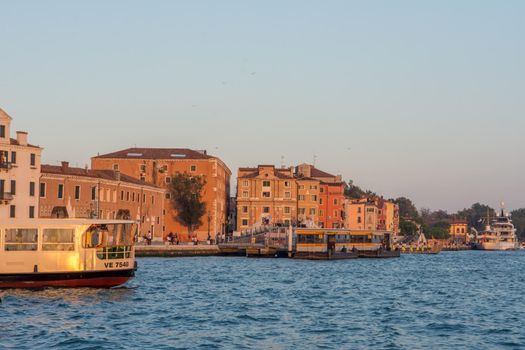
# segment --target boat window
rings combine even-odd
[[[7,229],[5,232],[5,251],[37,251],[38,233],[38,229]]]
[[[85,233],[83,239],[83,248],[95,248],[108,247],[132,245],[134,234],[137,226],[133,224],[104,224],[102,225],[92,225]]]
[[[300,243],[312,244],[317,243],[324,243],[324,235],[322,234],[302,234],[297,236],[297,242]]]
[[[43,242],[42,249],[45,251],[74,251],[74,229],[44,229],[43,234]]]

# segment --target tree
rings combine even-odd
[[[351,184],[345,189],[345,196],[348,197],[352,199],[358,199],[362,198],[366,196],[366,192],[364,191],[359,187],[355,185]]]
[[[183,225],[187,227],[188,233],[188,238],[190,238],[196,228],[202,225],[202,218],[206,211],[206,203],[202,201],[202,190],[206,184],[206,180],[204,176],[195,176],[185,173],[178,173],[172,177],[170,192],[171,192],[171,203],[175,211],[174,218]]]
[[[525,240],[525,208],[520,208],[522,209],[518,209],[511,212],[511,218],[517,230],[517,233],[521,241]]]
[[[400,220],[400,229],[401,235],[406,236],[410,236],[416,234],[418,231],[418,227],[414,222],[406,220],[402,218]]]
[[[474,228],[479,231],[484,229],[485,225],[487,225],[487,211],[491,218],[495,218],[495,210],[487,205],[476,203],[471,206],[471,208],[467,208],[457,213],[457,217],[462,217],[467,219],[469,226]]]
[[[435,222],[434,224],[429,226],[425,225],[424,230],[424,231],[426,238],[445,239],[449,238],[450,236],[450,223],[446,221]]]
[[[411,200],[405,197],[400,197],[394,200],[394,201],[399,207],[399,213],[400,217],[408,218],[412,218],[414,219],[419,217],[419,215],[417,209]]]

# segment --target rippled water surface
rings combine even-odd
[[[240,348],[303,349],[316,348],[339,349],[441,349],[445,348],[470,349],[525,348],[525,252],[471,252],[443,253],[437,256],[415,255],[386,260],[353,260],[330,262],[299,261],[284,259],[255,259],[210,257],[167,259],[139,259],[139,273],[127,289],[107,290],[82,290],[0,291],[0,349],[127,349]]]

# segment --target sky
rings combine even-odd
[[[13,129],[29,131],[30,142],[44,146],[43,162],[54,164],[64,159],[79,167],[89,163],[89,157],[134,146],[205,149],[224,160],[236,178],[237,167],[261,164],[292,165],[315,162],[316,166],[388,197],[409,196],[418,207],[456,211],[479,201],[496,207],[503,199],[509,209],[525,207],[525,20],[525,1],[441,0],[437,1],[291,1],[219,1],[213,0],[169,1],[12,1],[0,0],[0,107],[14,118]]]

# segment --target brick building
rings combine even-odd
[[[67,162],[62,162],[61,166],[42,165],[39,196],[40,200],[40,218],[85,218],[137,220],[139,223],[141,237],[151,232],[154,240],[163,240],[163,218],[165,190],[156,186],[113,170],[93,170],[70,167]]]
[[[255,168],[240,168],[238,172],[237,191],[237,230],[243,230],[266,223],[275,224],[312,224],[322,227],[343,227],[344,221],[343,208],[345,183],[341,181],[341,177],[326,173],[308,164],[302,164],[294,168],[277,168],[272,165],[260,165]]]
[[[16,139],[10,138],[12,118],[0,108],[0,221],[11,219],[30,219],[38,216],[38,196],[36,192],[40,175],[41,148],[28,143],[28,133],[19,131],[16,134]]]
[[[219,158],[209,155],[204,151],[197,151],[188,149],[144,148],[132,148],[97,156],[92,158],[92,169],[114,170],[157,186],[169,189],[173,175],[177,173],[188,173],[192,175],[202,175],[206,180],[206,185],[201,196],[206,204],[207,212],[202,219],[202,225],[195,230],[196,237],[200,240],[206,240],[209,232],[212,239],[219,233],[226,233],[228,225],[228,213],[231,171]],[[172,206],[169,190],[165,195],[164,237],[170,232],[177,233],[183,239],[187,239],[187,228],[178,222],[175,217],[175,212]]]

